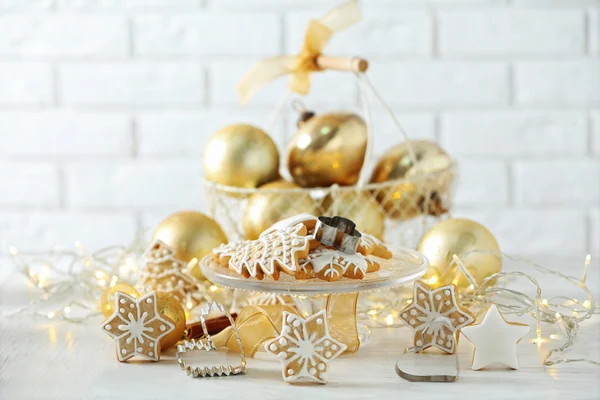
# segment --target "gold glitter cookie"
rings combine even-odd
[[[103,331],[114,339],[116,346],[118,360],[122,362],[136,356],[155,361],[159,361],[161,349],[160,340],[175,329],[175,324],[170,320],[159,313],[157,307],[157,299],[156,292],[152,292],[139,298],[135,298],[124,293],[117,292],[115,298],[115,313],[101,325]]]

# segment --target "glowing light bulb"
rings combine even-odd
[[[48,318],[50,319],[54,318],[55,314],[54,312],[49,312],[47,315]]]
[[[63,309],[64,313],[69,314],[71,312],[71,308],[69,306],[65,306]]]
[[[192,309],[193,305],[191,302],[188,302],[187,301],[186,306],[188,309]]]
[[[214,285],[211,285],[209,289],[210,291],[214,292],[218,290],[218,287]]]
[[[392,325],[393,323],[393,319],[394,319],[392,314],[388,314],[386,318],[385,319],[386,324],[388,325]]]
[[[546,306],[548,305],[548,300],[546,299],[542,299],[541,303]]]

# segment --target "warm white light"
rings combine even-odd
[[[49,312],[47,315],[48,318],[51,319],[55,316],[55,313],[53,312]]]
[[[71,312],[71,308],[69,306],[65,306],[63,310],[65,314],[66,313],[67,314]]]
[[[193,305],[191,302],[187,302],[186,306],[188,309],[192,309]]]
[[[210,291],[214,292],[218,290],[218,287],[214,285],[211,285],[209,289],[210,289]]]
[[[388,314],[386,318],[385,319],[387,325],[392,325],[393,323],[393,319],[394,319],[392,314]]]

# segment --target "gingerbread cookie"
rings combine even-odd
[[[155,291],[137,299],[122,292],[117,292],[115,298],[115,313],[101,325],[103,331],[114,339],[117,351],[117,359],[122,362],[135,356],[139,356],[154,361],[159,361],[161,348],[160,340],[175,329],[175,324],[170,320],[159,313],[157,307],[157,297]]]
[[[456,285],[447,285],[435,289],[429,286],[422,281],[415,281],[413,291],[413,300],[411,304],[400,312],[400,316],[414,331],[414,345],[424,349],[431,347],[435,347],[447,353],[454,353],[456,349],[457,336],[460,329],[473,323],[476,317],[458,305],[456,289]]]
[[[340,279],[346,277],[353,279],[363,279],[367,273],[379,270],[380,264],[372,258],[366,257],[359,253],[353,254],[348,254],[326,247],[322,246],[312,251],[311,251],[305,259],[301,261],[299,270],[296,275],[296,279],[308,279],[314,277],[332,282]]]
[[[175,257],[175,251],[159,240],[154,240],[144,254],[144,262],[140,270],[140,278],[136,285],[142,292],[158,291],[168,293],[172,295],[182,304],[192,305],[194,307],[208,300],[207,299],[204,286],[201,283],[189,270],[188,265]]]
[[[347,346],[331,337],[329,333],[326,311],[323,310],[305,319],[299,316],[284,311],[281,334],[277,337],[265,343],[265,348],[267,352],[276,356],[282,364],[282,373],[284,381],[289,383],[298,380],[305,379],[327,384],[327,368],[330,361],[336,358],[346,350]]]
[[[386,259],[390,259],[392,255],[391,251],[386,247],[384,243],[374,236],[369,234],[365,234],[363,233],[359,242],[357,250],[360,253],[366,256],[371,255]]]
[[[307,256],[310,248],[311,237],[307,236],[307,227],[301,222],[292,227],[277,229],[270,229],[262,234],[259,239],[248,241],[231,242],[223,245],[213,250],[213,258],[222,265],[226,265],[240,275],[261,279],[266,275],[275,280],[279,279],[279,273],[282,271],[291,275],[295,275],[299,268],[299,261]]]

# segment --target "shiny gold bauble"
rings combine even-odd
[[[107,317],[111,316],[115,310],[115,296],[117,292],[121,292],[129,295],[135,298],[140,295],[135,288],[130,285],[126,283],[116,283],[115,285],[108,288],[106,290],[99,299],[99,308],[103,315]]]
[[[353,221],[360,232],[370,234],[382,240],[384,235],[385,228],[384,224],[385,220],[385,215],[380,205],[370,194],[361,192],[344,192],[336,194],[333,198],[330,194],[323,200],[323,207],[326,215],[331,216],[339,215]]]
[[[424,279],[429,283],[435,285],[442,285],[454,283],[461,287],[465,287],[470,284],[462,272],[458,269],[451,271],[449,267],[455,253],[460,258],[478,284],[485,278],[500,271],[502,266],[502,259],[497,255],[486,253],[472,253],[461,257],[462,253],[477,250],[499,252],[499,247],[495,238],[489,230],[482,225],[472,220],[453,218],[438,223],[423,236],[418,246],[418,250],[428,258],[430,264],[428,272]]]
[[[373,171],[370,182],[378,183],[396,180],[402,180],[396,185],[380,189],[376,191],[377,198],[391,218],[402,219],[412,218],[422,213],[436,215],[440,215],[440,208],[433,202],[448,190],[453,178],[450,168],[452,163],[451,159],[448,155],[440,146],[433,142],[422,140],[412,140],[390,148],[378,161]],[[412,146],[416,162],[411,157],[408,145]]]
[[[186,263],[195,258],[199,261],[206,255],[210,253],[212,249],[228,241],[226,235],[218,224],[211,218],[199,212],[193,211],[181,211],[170,215],[158,225],[153,234],[153,240],[159,239],[176,252],[174,257]],[[200,279],[204,279],[197,264],[192,271],[193,275]]]
[[[168,293],[157,292],[157,307],[160,314],[166,317],[174,323],[175,329],[160,340],[161,349],[164,350],[173,346],[183,337],[186,327],[186,317],[185,312],[182,306],[174,296]]]
[[[246,239],[256,240],[261,233],[275,223],[287,217],[302,213],[306,213],[318,215],[318,210],[314,202],[308,193],[298,191],[294,193],[293,189],[302,189],[293,183],[282,180],[266,184],[260,187],[258,192],[250,196],[246,205],[243,220],[243,225]]]
[[[356,184],[364,161],[368,137],[366,124],[357,114],[341,113],[333,113],[314,116],[303,123],[289,145],[287,159],[289,172],[297,184],[303,187],[328,187],[334,184],[343,185],[351,185]]]
[[[234,124],[224,128],[214,134],[204,149],[203,164],[206,179],[220,184],[244,188],[254,188],[277,179],[279,175],[279,153],[277,147],[268,134],[256,127],[246,124]]]

